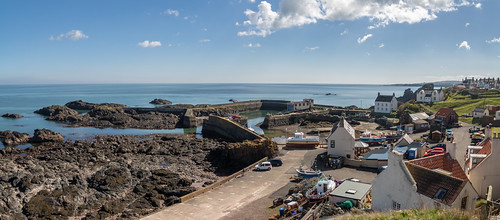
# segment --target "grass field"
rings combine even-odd
[[[412,219],[410,220],[424,219],[455,220],[459,220],[480,219],[475,216],[473,216],[469,213],[455,210],[428,209],[422,210],[418,209],[408,210],[396,211],[388,213],[376,213],[357,215],[352,216],[348,216],[340,219],[365,220],[371,220],[380,219],[387,220],[392,219],[397,220],[401,220]]]
[[[471,117],[461,117],[465,113],[470,115],[476,107],[484,107],[487,105],[500,105],[500,95],[496,92],[486,92],[478,93],[476,97],[472,95],[465,95],[458,92],[454,93],[449,93],[448,97],[445,101],[441,102],[433,103],[426,105],[430,108],[435,111],[437,111],[441,108],[445,107],[454,109],[459,116],[461,121],[468,123],[475,124],[479,124],[481,120],[475,120]]]

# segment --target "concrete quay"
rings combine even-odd
[[[291,151],[286,151],[285,155],[281,156],[284,162],[283,166],[279,167],[273,167],[271,171],[250,171],[246,172],[241,176],[234,179],[221,186],[187,201],[184,203],[179,203],[152,214],[143,218],[145,220],[154,220],[167,219],[171,220],[180,219],[220,219],[246,205],[258,199],[274,192],[278,190],[289,183],[289,178],[296,174],[295,169],[302,165],[304,157],[310,151],[306,150],[293,150]]]

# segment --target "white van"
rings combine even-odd
[[[272,166],[270,162],[263,162],[260,164],[255,166],[254,170],[271,170]]]

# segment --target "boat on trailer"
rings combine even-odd
[[[380,134],[376,135],[370,133],[372,132],[366,131],[360,137],[360,141],[370,144],[374,144],[384,142],[386,141],[386,137],[383,135]]]
[[[336,185],[335,181],[330,179],[320,179],[311,189],[307,190],[305,195],[309,200],[311,203],[319,202],[328,197],[329,194],[335,189]]]
[[[304,170],[301,168],[297,169],[296,170],[296,171],[299,177],[310,178],[314,177],[318,177],[322,175],[321,171],[305,170]]]
[[[319,137],[317,136],[309,136],[305,137],[303,132],[296,132],[294,135],[294,137],[290,137],[288,138],[286,143],[286,147],[308,148],[314,148],[320,144],[319,141]]]

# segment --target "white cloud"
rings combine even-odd
[[[246,47],[253,48],[257,48],[262,46],[261,45],[260,43],[253,43],[255,44],[250,43],[246,45],[244,46]]]
[[[471,26],[470,25],[470,23],[468,21],[465,25],[465,27]]]
[[[260,2],[256,11],[248,9],[244,12],[248,19],[242,23],[250,27],[248,30],[238,32],[238,36],[244,36],[255,35],[264,37],[280,29],[294,27],[318,22],[318,20],[338,21],[363,19],[366,18],[372,23],[371,28],[374,28],[387,25],[391,23],[405,23],[412,24],[436,19],[438,13],[458,10],[458,7],[469,5],[471,4],[465,0],[359,0],[280,0],[279,5],[279,9],[273,11],[272,6],[269,2],[265,1]]]
[[[82,39],[87,39],[88,37],[88,36],[84,34],[81,30],[72,30],[64,34],[61,34],[55,37],[54,36],[50,36],[49,40],[56,40],[69,39],[74,41]]]
[[[202,39],[198,41],[201,43],[207,43],[212,41],[209,39]]]
[[[348,34],[348,30],[344,30],[344,31],[339,34],[342,36]]]
[[[477,3],[476,2],[475,7],[481,9],[482,8],[482,4],[481,3]]]
[[[252,3],[255,3],[255,0],[248,0]]]
[[[385,46],[384,43],[381,43],[381,45],[380,43],[378,47],[381,48]]]
[[[176,17],[180,15],[180,14],[178,10],[168,9],[164,11],[163,14],[172,15],[176,16]]]
[[[139,41],[138,45],[144,48],[149,48],[147,47],[151,48],[163,46],[162,45],[160,41],[151,41],[151,42],[147,40],[146,41],[140,42]]]
[[[458,44],[456,45],[460,48],[464,48],[469,51],[471,48],[467,41],[463,41],[459,46]]]
[[[369,38],[373,36],[372,34],[368,34],[366,35],[361,38],[361,37],[357,39],[358,44],[362,44],[363,43]]]
[[[305,49],[309,51],[313,51],[319,49],[319,47],[317,46],[313,47],[305,47]]]
[[[490,44],[493,43],[500,43],[500,37],[498,38],[494,38],[491,40],[486,40],[486,42]]]

